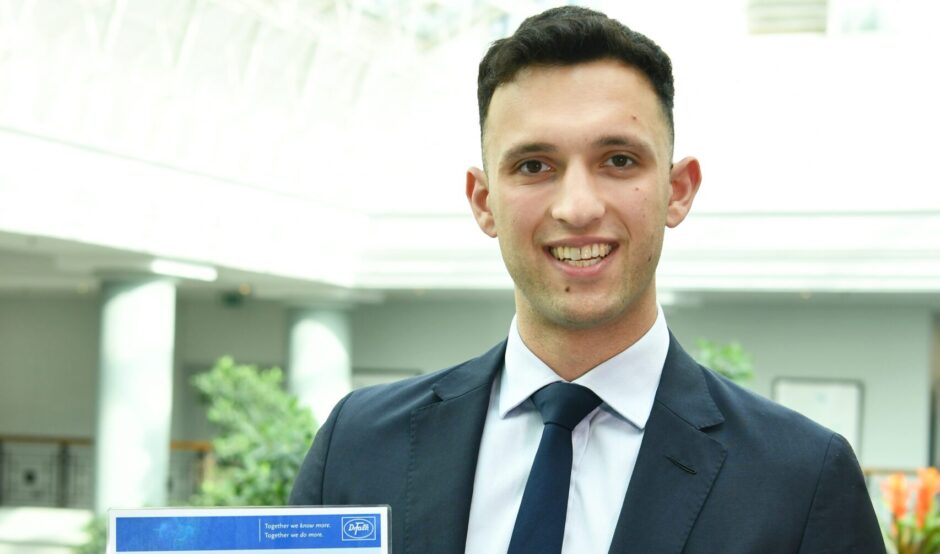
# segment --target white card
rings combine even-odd
[[[107,554],[129,553],[148,554],[164,553],[189,554],[259,554],[263,553],[320,554],[388,554],[390,550],[389,506],[306,507],[172,508],[109,510]]]

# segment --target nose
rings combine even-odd
[[[578,165],[573,164],[566,169],[558,184],[558,187],[551,211],[552,217],[573,227],[583,228],[600,219],[605,214],[605,204],[598,188],[599,184],[589,170]]]

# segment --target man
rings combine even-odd
[[[512,37],[495,42],[481,63],[478,89],[484,168],[468,171],[466,192],[479,228],[497,241],[515,287],[516,314],[506,341],[481,357],[427,376],[354,392],[340,402],[319,433],[293,488],[292,504],[390,504],[394,552],[433,553],[561,552],[572,553],[865,553],[884,552],[884,545],[856,459],[844,439],[800,416],[740,388],[693,362],[670,334],[655,298],[655,275],[665,228],[677,226],[688,214],[702,178],[698,161],[689,157],[673,163],[672,80],[670,60],[653,42],[597,12],[564,6],[527,19]]]

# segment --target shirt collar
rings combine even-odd
[[[607,408],[640,429],[644,429],[652,408],[669,345],[669,333],[661,307],[657,306],[657,317],[652,327],[637,341],[625,350],[595,367],[573,382],[589,388],[601,398]],[[510,326],[505,357],[505,365],[499,385],[498,400],[499,415],[502,419],[524,402],[536,391],[552,382],[561,381],[560,377],[523,343],[514,317]]]

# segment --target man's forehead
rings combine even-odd
[[[665,112],[649,79],[639,70],[618,60],[606,59],[567,65],[533,65],[520,69],[511,79],[499,85],[492,96],[482,135],[482,144],[484,159],[502,154],[508,149],[517,147],[520,142],[553,142],[571,137],[558,135],[558,130],[571,130],[572,134],[587,125],[597,125],[600,135],[583,137],[592,143],[600,141],[602,136],[634,136],[633,142],[644,142],[653,147],[664,147],[671,158],[671,135]],[[626,124],[632,131],[614,128],[618,122],[596,106],[619,108],[621,119],[629,118]],[[496,158],[483,160],[488,163],[496,162]],[[542,131],[542,136],[527,136]]]

